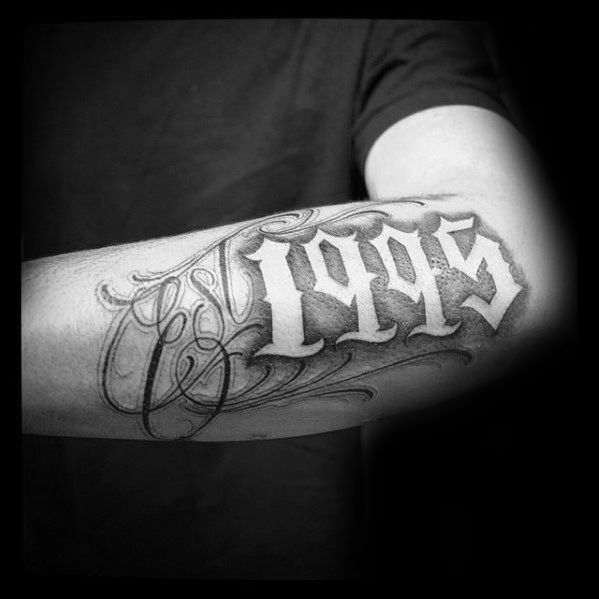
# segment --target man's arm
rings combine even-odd
[[[393,199],[294,211],[243,223],[174,237],[58,256],[26,263],[23,268],[22,303],[23,429],[27,433],[118,438],[224,440],[292,436],[347,427],[424,402],[443,399],[477,385],[509,367],[516,353],[548,332],[559,315],[562,283],[560,242],[554,233],[511,127],[501,118],[476,108],[450,107],[413,115],[379,138],[366,163],[366,180],[372,195]]]

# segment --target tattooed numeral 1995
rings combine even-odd
[[[143,431],[153,438],[188,438],[194,436],[220,414],[305,400],[341,396],[367,401],[376,396],[376,374],[434,357],[456,356],[467,362],[473,357],[467,342],[470,335],[496,335],[525,293],[524,279],[495,235],[483,229],[475,215],[446,216],[430,213],[413,223],[398,219],[398,206],[382,202],[363,204],[323,217],[316,208],[287,213],[249,223],[163,273],[131,273],[129,294],[118,294],[107,282],[99,286],[99,299],[114,315],[98,368],[103,399],[116,411],[138,419]]]

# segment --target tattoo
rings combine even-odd
[[[137,417],[145,434],[157,439],[190,439],[222,413],[242,411],[263,406],[279,406],[313,398],[348,397],[368,402],[376,396],[376,385],[368,382],[383,371],[453,356],[468,363],[475,356],[467,341],[480,337],[509,333],[510,323],[521,310],[526,296],[524,278],[497,237],[472,214],[448,217],[430,211],[416,221],[398,220],[398,202],[366,202],[323,218],[318,209],[299,210],[258,220],[243,226],[163,273],[132,273],[130,295],[119,295],[105,282],[98,287],[98,297],[104,307],[114,313],[99,363],[99,381],[103,400],[117,412]],[[417,199],[406,199],[410,204],[425,205]]]

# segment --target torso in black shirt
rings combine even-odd
[[[24,193],[24,259],[182,233],[252,218],[292,207],[329,204],[366,198],[360,168],[369,145],[384,128],[408,113],[434,104],[466,102],[495,106],[485,73],[479,69],[476,55],[460,46],[448,57],[444,26],[412,25],[389,23],[376,26],[366,21],[258,21],[104,23],[31,27],[26,37]],[[336,578],[359,576],[361,511],[359,430],[355,429],[325,435],[260,442],[192,444],[102,440],[26,438],[24,442],[25,474],[26,565],[31,572],[232,578]],[[407,58],[418,37],[428,39],[428,55],[420,50],[419,61],[429,58],[433,67],[414,69]]]

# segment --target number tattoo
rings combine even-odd
[[[166,272],[130,274],[131,288],[128,296],[117,294],[106,281],[98,286],[98,299],[114,315],[99,361],[99,383],[103,400],[116,411],[138,418],[145,435],[159,439],[190,439],[221,414],[318,398],[345,397],[368,402],[376,396],[376,375],[382,371],[452,356],[470,362],[474,355],[467,342],[474,337],[501,334],[520,311],[526,296],[524,278],[496,236],[473,214],[449,217],[430,212],[416,222],[397,219],[397,202],[367,202],[322,218],[317,208],[279,214],[246,224]],[[406,199],[410,204],[423,205],[418,199]]]

